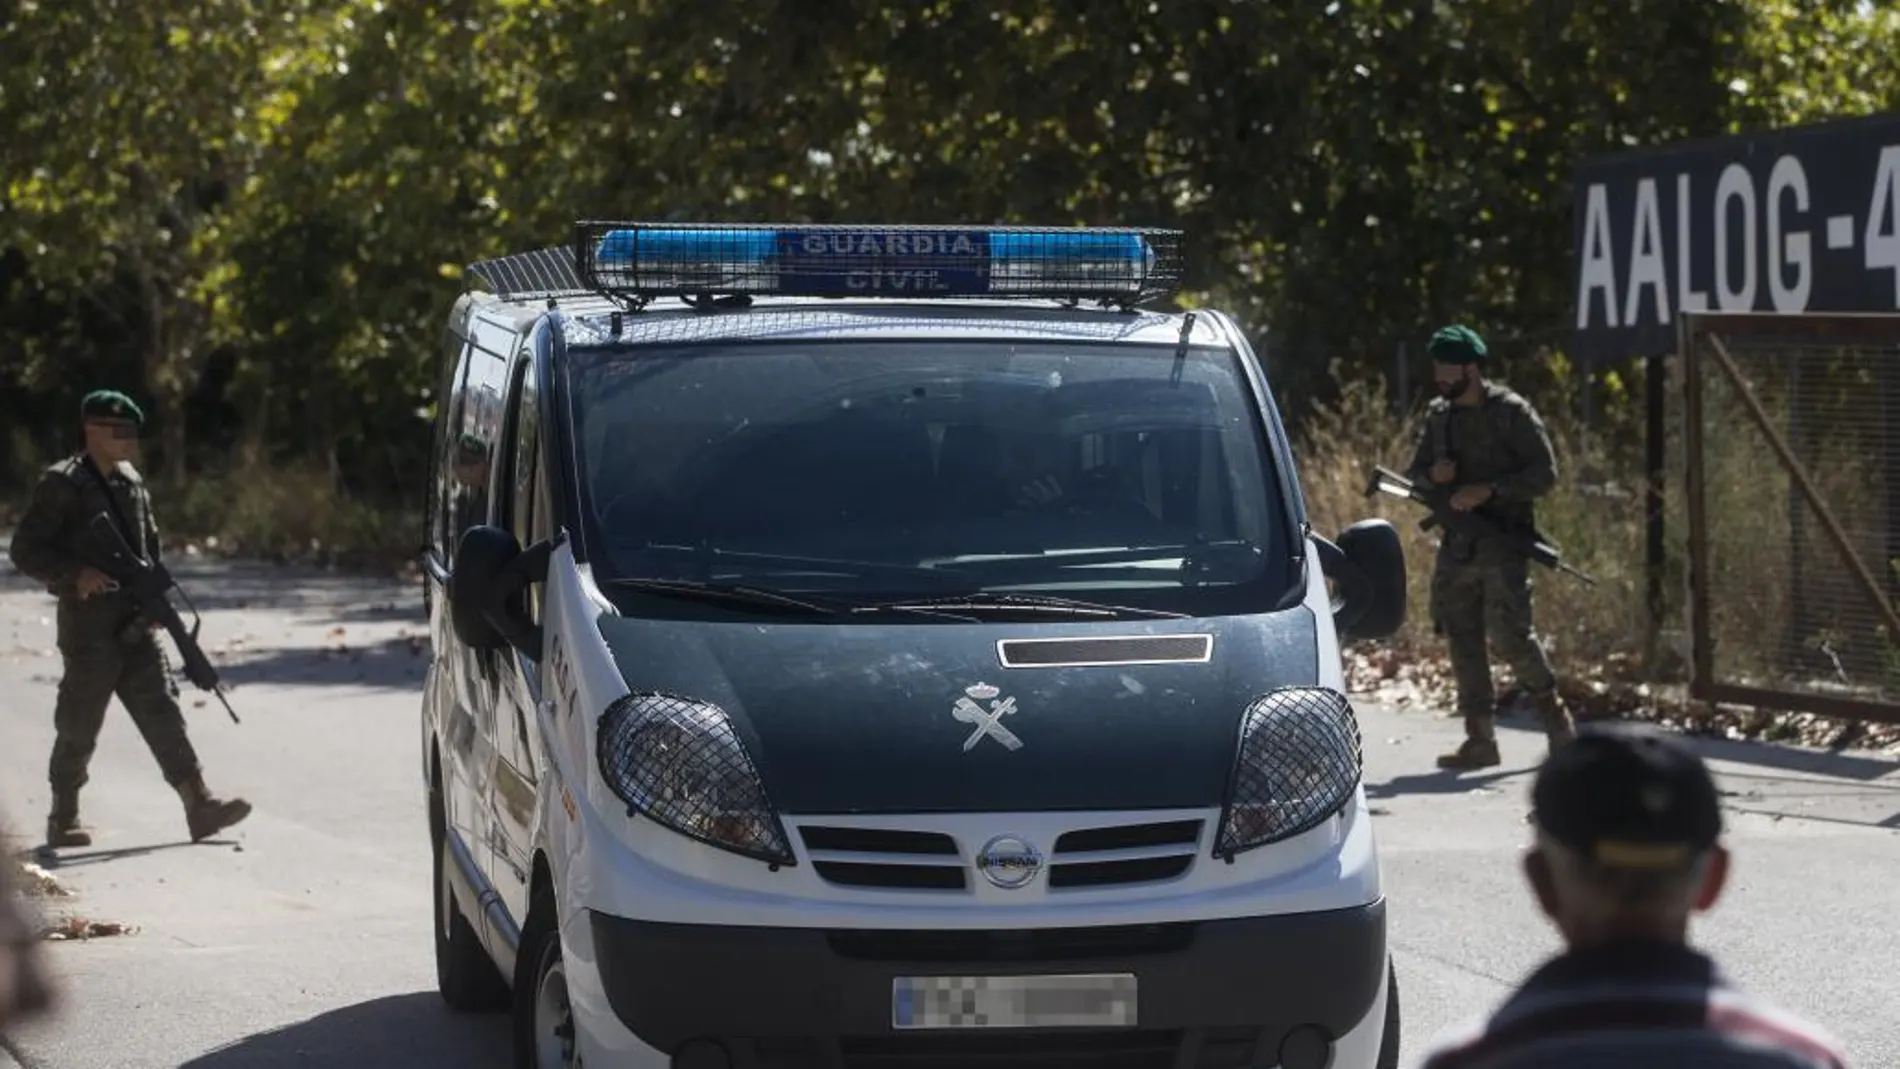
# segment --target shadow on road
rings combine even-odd
[[[1771,742],[1726,739],[1713,736],[1688,734],[1684,736],[1706,760],[1727,762],[1835,778],[1869,781],[1900,772],[1900,760],[1886,757],[1802,749]],[[1900,781],[1889,788],[1900,792]]]
[[[232,685],[234,706],[245,684],[314,685],[346,685],[405,690],[420,690],[429,664],[429,645],[425,636],[404,636],[368,643],[321,647],[299,646],[243,650],[238,659],[216,665],[221,679]]]
[[[450,1013],[432,990],[365,1001],[272,1031],[260,1033],[183,1063],[178,1069],[270,1069],[285,1066],[315,1069],[506,1069],[511,1065],[507,1015],[465,1016]]]
[[[1402,795],[1446,795],[1463,794],[1496,785],[1502,781],[1530,775],[1536,770],[1532,767],[1504,768],[1478,773],[1464,773],[1442,770],[1395,776],[1381,783],[1367,783],[1366,788],[1367,799],[1378,800],[1390,799]]]
[[[145,856],[163,851],[195,847],[233,847],[238,845],[235,839],[213,838],[194,843],[188,839],[140,846],[106,849],[59,850],[42,843],[32,851],[35,861],[49,871],[113,861],[125,858]]]

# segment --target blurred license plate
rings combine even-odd
[[[892,1024],[897,1029],[1131,1027],[1136,1024],[1136,977],[1131,974],[1091,974],[982,977],[899,977],[893,980]]]

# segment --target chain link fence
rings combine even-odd
[[[1765,706],[1900,724],[1900,449],[1900,315],[1800,315],[1693,313],[1682,322],[1681,381],[1692,693],[1701,700]]]

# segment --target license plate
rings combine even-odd
[[[892,1024],[895,1029],[981,1029],[988,1028],[1133,1027],[1136,1023],[1136,977],[1131,974],[1089,974],[1085,975],[972,976],[958,977],[898,977],[893,980]]]

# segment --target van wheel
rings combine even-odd
[[[1400,1054],[1401,1032],[1400,998],[1395,966],[1388,961],[1388,980],[1382,1041],[1376,1064],[1376,1069],[1398,1069]]]
[[[516,1069],[575,1069],[580,1065],[576,1031],[552,895],[544,888],[537,893],[530,910],[530,922],[522,942],[514,1001],[514,1044]]]
[[[459,1012],[496,1013],[509,1007],[510,993],[505,980],[456,902],[448,875],[449,858],[446,835],[438,831],[434,836],[434,943],[438,988],[442,998],[451,1009]]]

